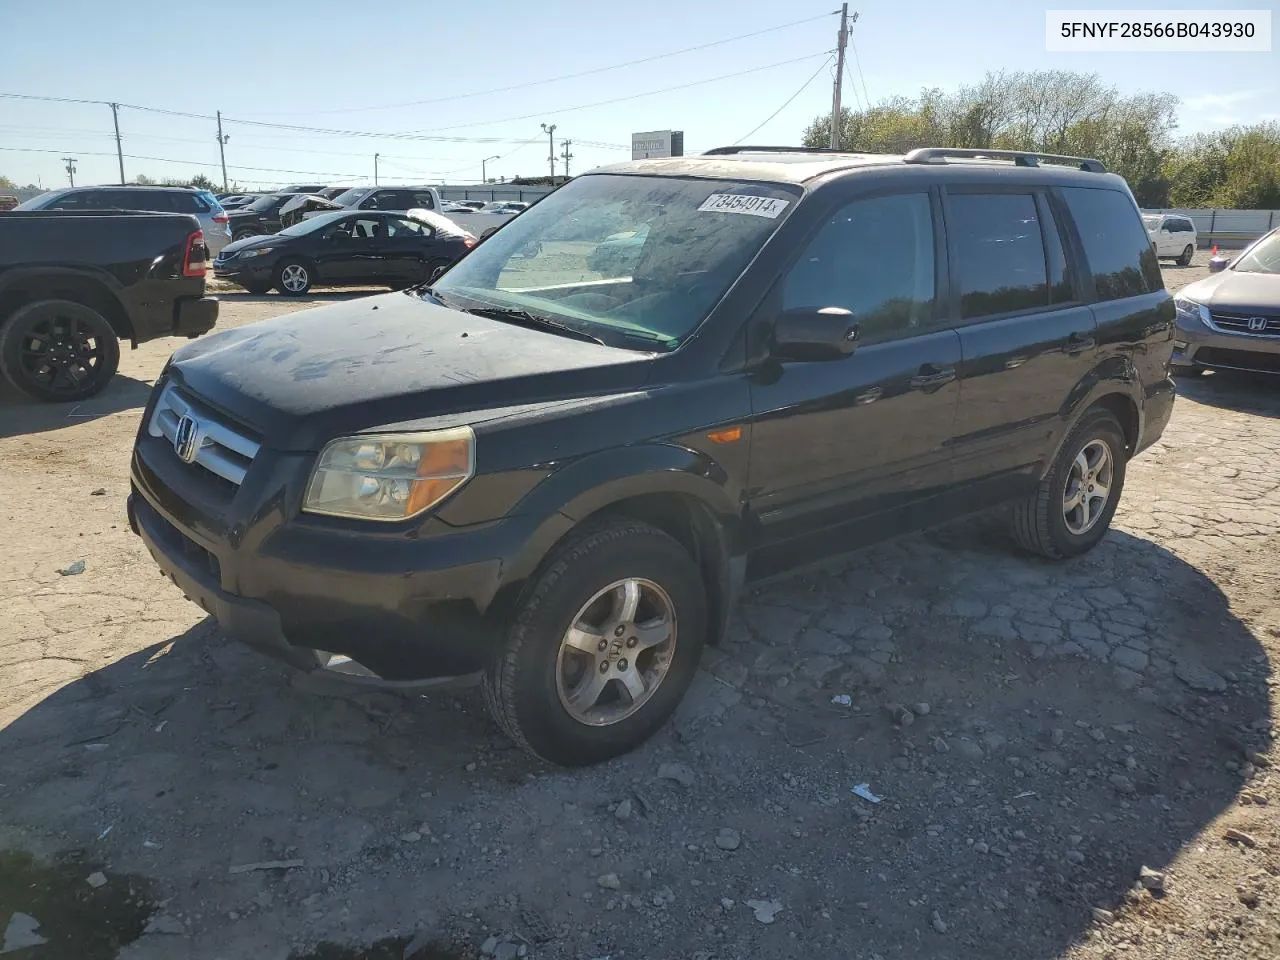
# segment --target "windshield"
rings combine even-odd
[[[799,187],[736,181],[616,175],[590,175],[574,180],[527,209],[460,261],[431,289],[450,305],[518,310],[555,321],[605,339],[639,337],[673,348],[694,331],[791,209],[800,195]]]
[[[258,198],[241,209],[257,212],[267,212],[272,210],[283,203],[288,195],[266,195]]]
[[[1237,261],[1232,269],[1237,272],[1273,274],[1280,274],[1280,230],[1265,237]]]
[[[337,220],[351,215],[349,211],[336,211],[329,213],[319,214],[313,217],[305,219],[292,226],[288,227],[277,232],[276,236],[301,236],[309,234],[327,226]]]
[[[352,188],[344,191],[332,198],[333,202],[343,206],[354,206],[366,192],[366,188]]]

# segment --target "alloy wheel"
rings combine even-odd
[[[289,264],[284,267],[281,273],[281,283],[288,291],[296,293],[302,291],[307,287],[309,279],[306,269],[299,264]]]
[[[105,344],[88,323],[78,318],[56,315],[39,318],[21,335],[20,364],[25,375],[35,384],[56,395],[71,397],[79,394],[105,363]]]
[[[1108,443],[1101,439],[1094,439],[1085,445],[1073,461],[1065,485],[1062,508],[1065,525],[1070,533],[1077,536],[1083,535],[1095,526],[1105,511],[1109,499],[1114,477],[1114,456]]]

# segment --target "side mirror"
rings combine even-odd
[[[849,310],[837,307],[800,308],[784,311],[775,321],[773,357],[780,360],[803,361],[819,361],[840,359],[849,356],[855,351],[859,338],[858,324]]]
[[[1215,256],[1208,261],[1208,269],[1210,273],[1216,273],[1224,271],[1230,264],[1231,261],[1227,258],[1219,256]]]

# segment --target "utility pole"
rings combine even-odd
[[[550,175],[553,181],[555,177],[555,169],[556,157],[554,147],[554,135],[557,125],[553,124],[549,126],[543,122],[540,127],[549,136],[549,155]]]
[[[74,187],[75,164],[78,158],[70,157],[69,156],[60,158],[65,162],[65,169],[68,174],[70,181],[70,186]]]
[[[378,161],[381,153],[374,153],[374,185],[377,186],[378,184]]]
[[[482,160],[482,183],[487,183],[487,162],[494,160],[500,159],[500,156],[490,156]]]
[[[217,119],[217,139],[219,146],[223,186],[224,192],[228,190],[228,181],[225,160],[225,152],[224,148],[229,139],[229,135],[224,135],[222,129],[221,114],[219,109],[216,113]]]
[[[569,177],[569,161],[575,156],[568,151],[572,141],[565,138],[562,142],[562,150],[561,157],[564,162],[564,175],[567,180]]]
[[[843,2],[842,7],[837,49],[837,61],[834,81],[829,146],[831,150],[841,149],[840,137],[842,80],[844,73],[844,69],[846,45],[849,31],[848,20],[848,4]]]
[[[126,184],[123,162],[122,145],[118,119],[118,114],[119,104],[114,102],[109,104],[112,110],[119,168],[120,186]]]

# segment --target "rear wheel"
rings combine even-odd
[[[285,260],[277,267],[274,285],[281,293],[290,296],[302,296],[308,292],[312,284],[312,269],[310,265],[300,260]]]
[[[620,520],[585,531],[558,549],[521,604],[504,645],[497,650],[483,677],[486,703],[497,723],[522,747],[545,760],[568,766],[591,764],[625,753],[647,740],[672,714],[691,682],[704,645],[707,622],[706,592],[697,565],[679,543],[658,529],[636,521]]]
[[[1187,245],[1180,256],[1176,260],[1177,265],[1185,267],[1190,265],[1192,261],[1194,253],[1194,249],[1192,245]]]
[[[117,334],[102,314],[79,302],[51,299],[34,302],[21,307],[0,326],[0,366],[6,378],[22,392],[42,401],[78,401],[94,395],[103,389],[117,371],[120,355]]]
[[[1105,536],[1119,501],[1124,482],[1127,452],[1123,431],[1114,415],[1102,408],[1093,408],[1085,414],[1066,439],[1055,463],[1033,494],[1013,506],[1012,533],[1020,545],[1028,550],[1053,559],[1061,559],[1077,555],[1091,549]]]

